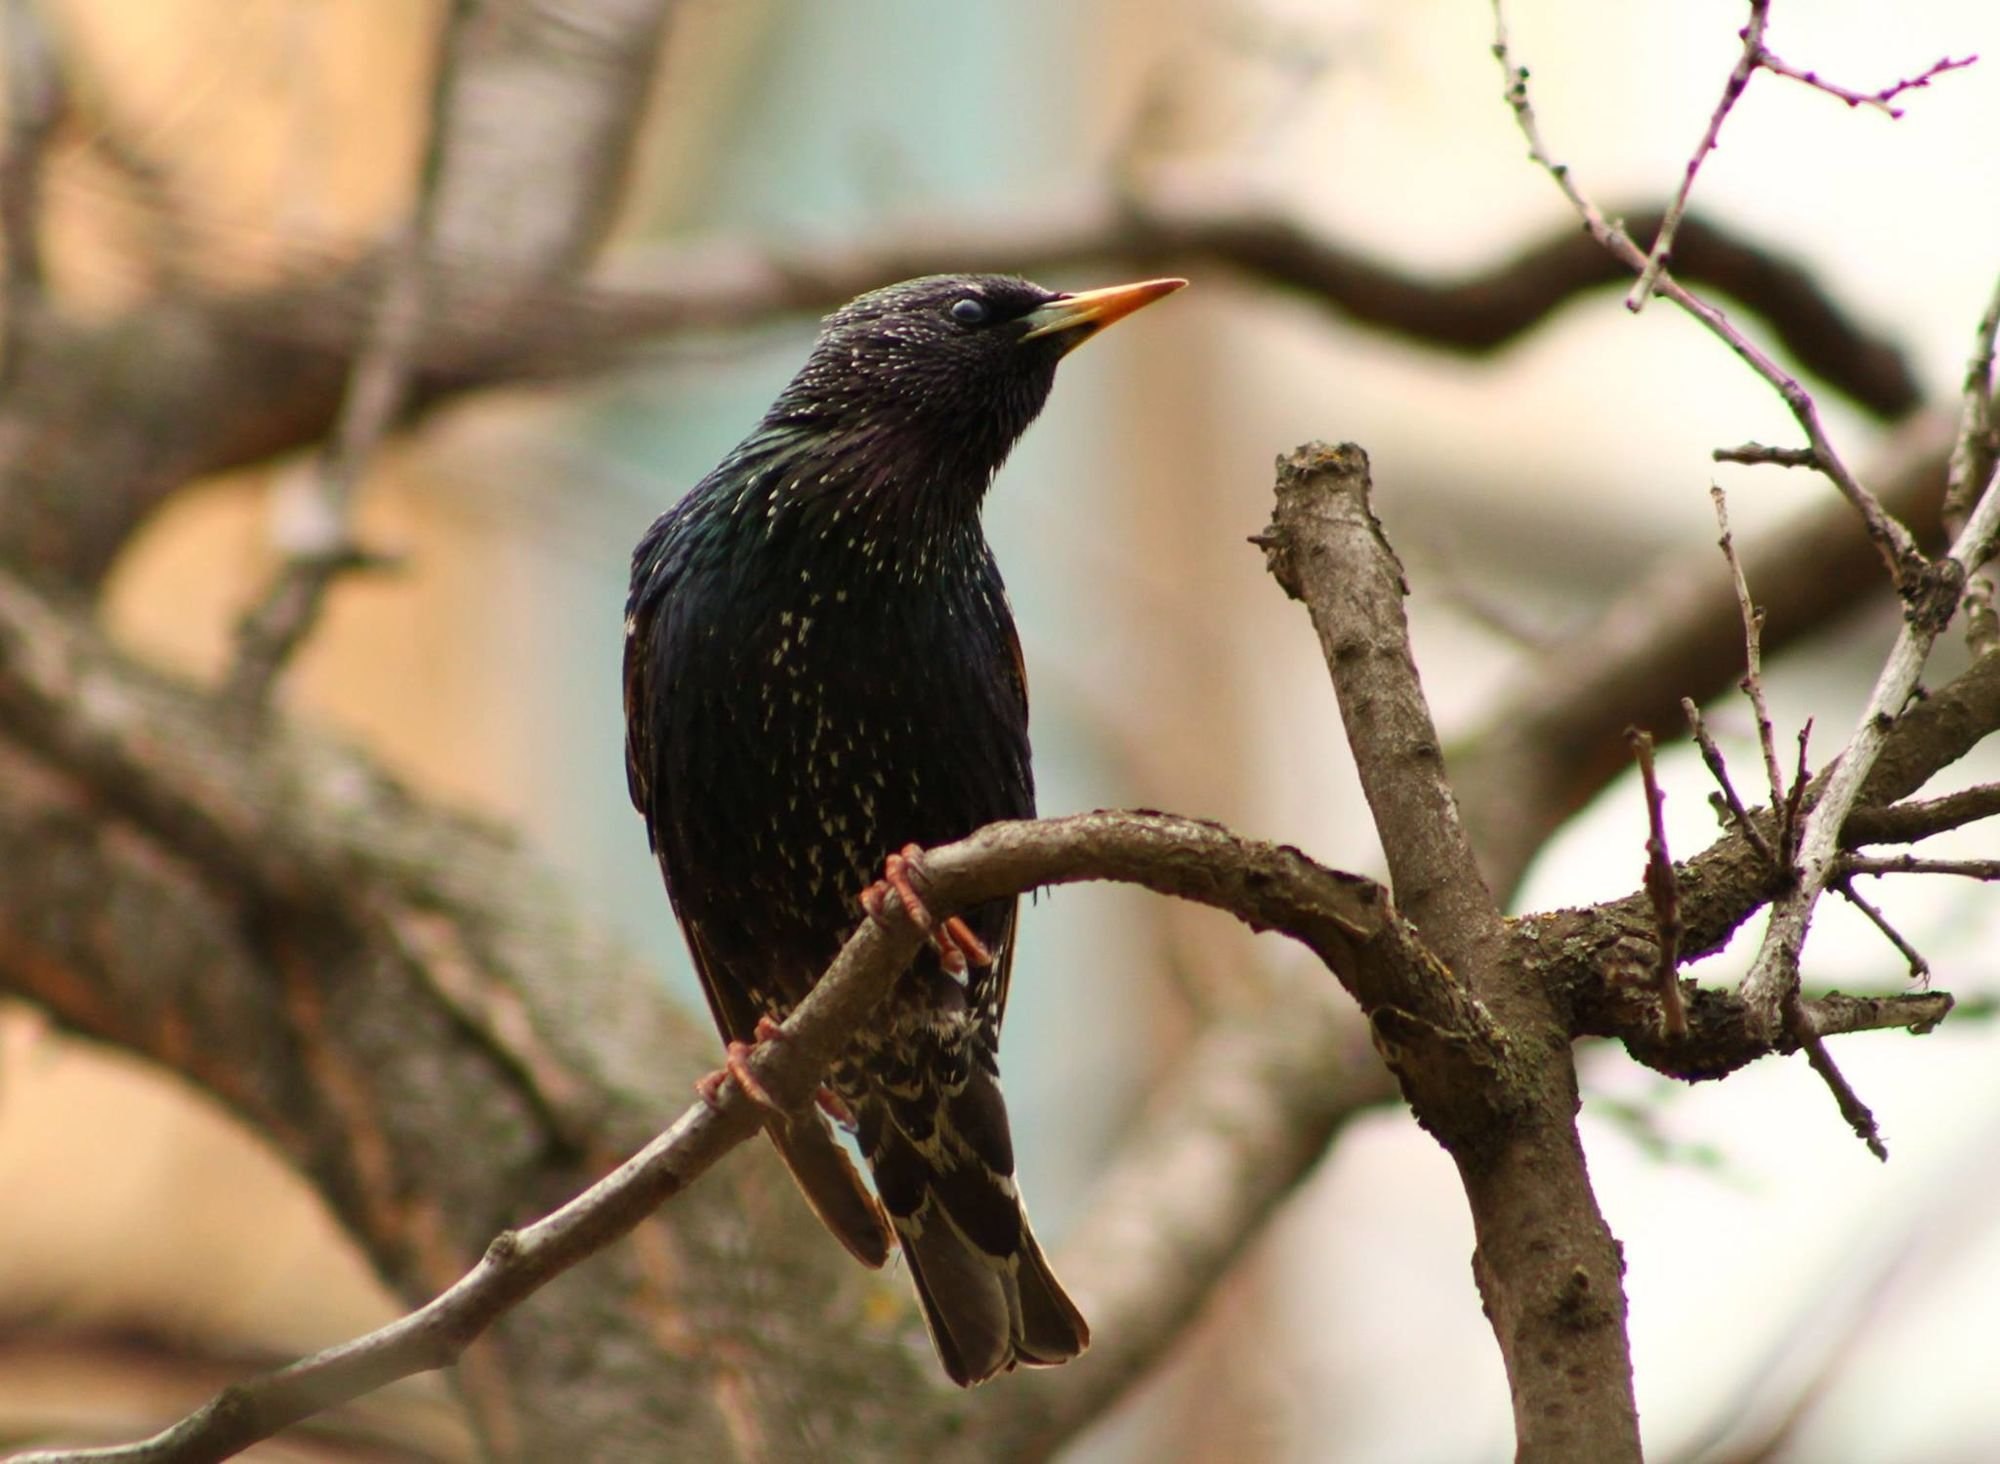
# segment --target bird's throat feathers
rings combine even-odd
[[[1020,432],[1000,436],[989,414],[971,414],[958,424],[879,409],[845,418],[823,407],[789,411],[783,398],[733,457],[733,471],[719,475],[713,486],[722,501],[713,505],[776,555],[799,554],[904,581],[984,556],[979,510],[995,476]]]

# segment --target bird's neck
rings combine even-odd
[[[770,420],[743,445],[726,506],[731,516],[761,534],[774,552],[817,560],[850,577],[872,578],[903,586],[951,580],[976,571],[988,556],[978,513],[999,462],[977,444],[936,440],[900,424],[874,421],[852,426]]]

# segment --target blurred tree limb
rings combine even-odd
[[[385,264],[374,257],[266,293],[163,295],[109,321],[86,321],[43,299],[0,404],[0,886],[0,983],[68,1025],[181,1072],[263,1133],[314,1183],[389,1281],[414,1304],[449,1285],[497,1234],[582,1189],[678,1109],[712,1045],[659,996],[648,971],[595,936],[504,833],[420,802],[362,757],[278,718],[254,731],[227,722],[210,692],[154,674],[111,649],[91,626],[90,598],[139,523],[193,478],[319,443],[333,427]],[[1158,1356],[1351,1114],[1389,1095],[1350,1009],[1320,991],[1206,1034],[1114,1164],[1074,1243],[1102,1340],[1081,1363],[963,1397],[942,1388],[815,1229],[764,1155],[728,1166],[596,1263],[568,1274],[466,1356],[459,1383],[486,1445],[499,1456],[648,1457],[665,1445],[695,1457],[757,1457],[799,1445],[865,1458],[931,1451],[1040,1457],[1069,1437]],[[1358,254],[1280,212],[1199,193],[1117,197],[789,252],[741,243],[681,248],[621,275],[586,276],[614,206],[670,5],[661,0],[492,0],[465,6],[468,82],[441,123],[459,160],[435,207],[439,288],[409,359],[415,409],[510,382],[567,380],[668,336],[827,306],[885,278],[968,263],[1041,272],[1089,260],[1213,260],[1371,326],[1457,350],[1494,350],[1623,272],[1569,229],[1470,279],[1428,282]],[[1691,995],[1694,1048],[1649,1046],[1646,994],[1615,981],[1617,948],[1647,932],[1643,902],[1502,925],[1491,908],[1425,909],[1429,862],[1445,861],[1460,896],[1476,882],[1468,851],[1512,876],[1564,816],[1616,771],[1602,728],[1659,716],[1658,698],[1713,694],[1736,674],[1729,590],[1703,576],[1623,642],[1590,642],[1592,672],[1537,706],[1544,732],[1573,718],[1580,755],[1506,745],[1524,726],[1510,717],[1471,744],[1457,787],[1469,827],[1455,834],[1434,798],[1397,887],[1448,939],[1447,965],[1524,1032],[1619,1035],[1643,1062],[1707,1077],[1793,1040],[1730,1045],[1741,1019],[1726,993]],[[1880,417],[1907,415],[1917,392],[1897,350],[1859,328],[1797,266],[1691,217],[1676,241],[1674,268],[1764,314],[1801,364]],[[1477,1102],[1453,1076],[1492,1032],[1449,981],[1372,983],[1346,970],[1427,1123],[1478,1144]],[[1769,898],[1771,877],[1730,837],[1684,866],[1692,954]],[[1474,1198],[1500,1267],[1481,1274],[1513,1370],[1535,1325],[1538,1289],[1504,1185]],[[1797,574],[1792,635],[1822,624],[1856,597],[1811,534],[1773,542],[1770,575]],[[1974,673],[1938,701],[1961,714],[1929,743],[1898,729],[1909,790],[1949,759],[1950,729],[1995,723]],[[1946,998],[1916,1003],[1816,1005],[1823,1032],[1935,1021]],[[1561,1168],[1566,1118],[1541,1114],[1530,1148]],[[1563,956],[1539,993],[1519,978],[1546,940]],[[1535,1103],[1574,1101],[1560,1070],[1540,1069]],[[1921,502],[1931,458],[1910,449],[1911,501]]]
[[[418,410],[499,385],[560,382],[607,369],[680,332],[742,327],[776,315],[826,309],[883,280],[968,266],[1041,274],[1110,259],[1140,267],[1212,260],[1376,329],[1449,350],[1491,352],[1517,339],[1581,294],[1606,287],[1620,277],[1588,239],[1565,229],[1484,272],[1453,282],[1428,282],[1316,233],[1283,212],[1201,193],[1103,197],[992,219],[912,219],[873,239],[792,251],[729,240],[674,246],[593,281],[454,248],[441,221],[424,337],[411,349],[411,403]],[[0,402],[0,440],[21,444],[0,462],[0,559],[47,566],[70,581],[96,582],[139,522],[189,479],[242,466],[322,441],[334,423],[351,360],[362,348],[384,261],[371,258],[330,275],[247,296],[166,295],[107,324],[53,315],[18,391]],[[1802,365],[1875,416],[1897,419],[1915,409],[1919,393],[1898,348],[1857,325],[1802,267],[1698,217],[1687,219],[1678,246],[1684,269],[1768,319]],[[112,433],[55,452],[42,447],[58,430],[99,415],[110,397],[147,405]],[[92,514],[74,515],[63,501],[86,491],[99,500]],[[238,404],[224,421],[201,409],[220,399]]]

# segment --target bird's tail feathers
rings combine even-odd
[[[881,1197],[909,1265],[933,1342],[949,1377],[968,1387],[1016,1366],[1053,1366],[1080,1354],[1090,1341],[1087,1324],[1058,1282],[1035,1238],[1014,1182],[1011,1144],[996,1077],[976,1064],[968,1080],[956,1089],[929,1089],[922,1098],[881,1095],[861,1115],[861,1139]]]
[[[770,1123],[766,1128],[804,1197],[824,1226],[865,1266],[879,1269],[889,1257],[892,1234],[882,1207],[866,1187],[845,1149],[840,1146],[827,1120],[818,1111],[808,1111],[791,1118]]]

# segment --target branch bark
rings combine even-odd
[[[1575,1118],[1579,1103],[1568,1019],[1521,952],[1509,950],[1506,927],[1481,875],[1458,813],[1408,643],[1402,571],[1371,510],[1366,456],[1357,448],[1310,445],[1279,461],[1278,512],[1264,542],[1281,586],[1305,602],[1318,632],[1400,905],[1450,969],[1436,973],[1433,1009],[1369,1006],[1371,1025],[1419,1120],[1453,1156],[1467,1196],[1477,1239],[1472,1268],[1511,1383],[1518,1457],[1604,1461],[1640,1458],[1619,1250],[1591,1192]]]

